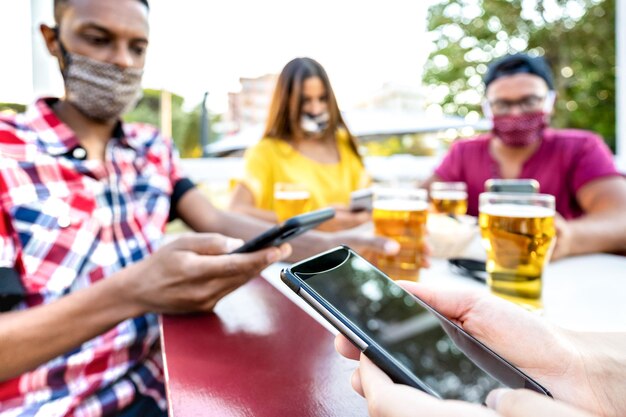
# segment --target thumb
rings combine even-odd
[[[240,239],[231,238],[220,234],[212,233],[198,233],[185,235],[172,242],[173,248],[176,250],[187,250],[202,255],[219,255],[229,253],[242,245],[243,241]]]
[[[486,400],[487,406],[495,411],[500,415],[506,417],[524,417],[528,416],[539,417],[592,417],[591,414],[577,409],[567,404],[555,400],[549,397],[529,390],[521,389],[516,390],[506,389],[496,389],[489,394]]]

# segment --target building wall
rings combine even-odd
[[[248,78],[244,77],[240,78],[241,91],[236,93],[229,93],[229,107],[225,119],[233,123],[240,130],[247,127],[265,123],[277,78],[276,74],[268,74],[263,76],[254,78]]]

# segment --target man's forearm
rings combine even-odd
[[[570,255],[576,255],[599,252],[622,252],[626,251],[626,216],[623,212],[613,211],[608,212],[596,213],[586,215],[578,219],[569,221],[572,235],[571,240]]]
[[[125,274],[130,273],[128,269],[103,280],[86,289],[75,292],[52,303],[25,310],[0,314],[0,382],[15,377],[69,351],[83,343],[105,332],[122,321],[140,314],[140,310],[125,298],[125,292],[120,287],[120,282],[126,278]]]

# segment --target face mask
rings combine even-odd
[[[329,112],[324,112],[316,116],[304,113],[301,117],[301,127],[304,132],[312,134],[320,133],[328,127],[329,116]]]
[[[497,115],[493,117],[493,126],[492,131],[506,146],[515,147],[521,147],[528,146],[536,142],[541,138],[543,130],[547,125],[547,121],[548,115],[543,112],[534,112],[530,113],[524,113],[516,115]]]
[[[91,59],[81,55],[70,53],[61,45],[64,61],[63,75],[66,89],[66,99],[82,113],[93,120],[104,121],[116,119],[134,107],[142,96],[141,82],[143,69],[139,68],[121,68],[116,65]]]

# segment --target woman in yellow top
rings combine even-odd
[[[351,192],[369,186],[369,179],[356,146],[355,140],[347,128],[339,111],[337,103],[326,72],[320,64],[309,58],[296,58],[288,63],[279,76],[273,97],[263,139],[245,153],[245,176],[234,189],[231,201],[231,209],[273,222],[277,220],[274,210],[274,187],[278,182],[302,186],[309,192],[310,200],[308,209],[312,210],[333,205],[337,211],[335,219],[322,225],[325,230],[335,230],[351,228],[370,220],[367,212],[351,212],[348,208]]]

